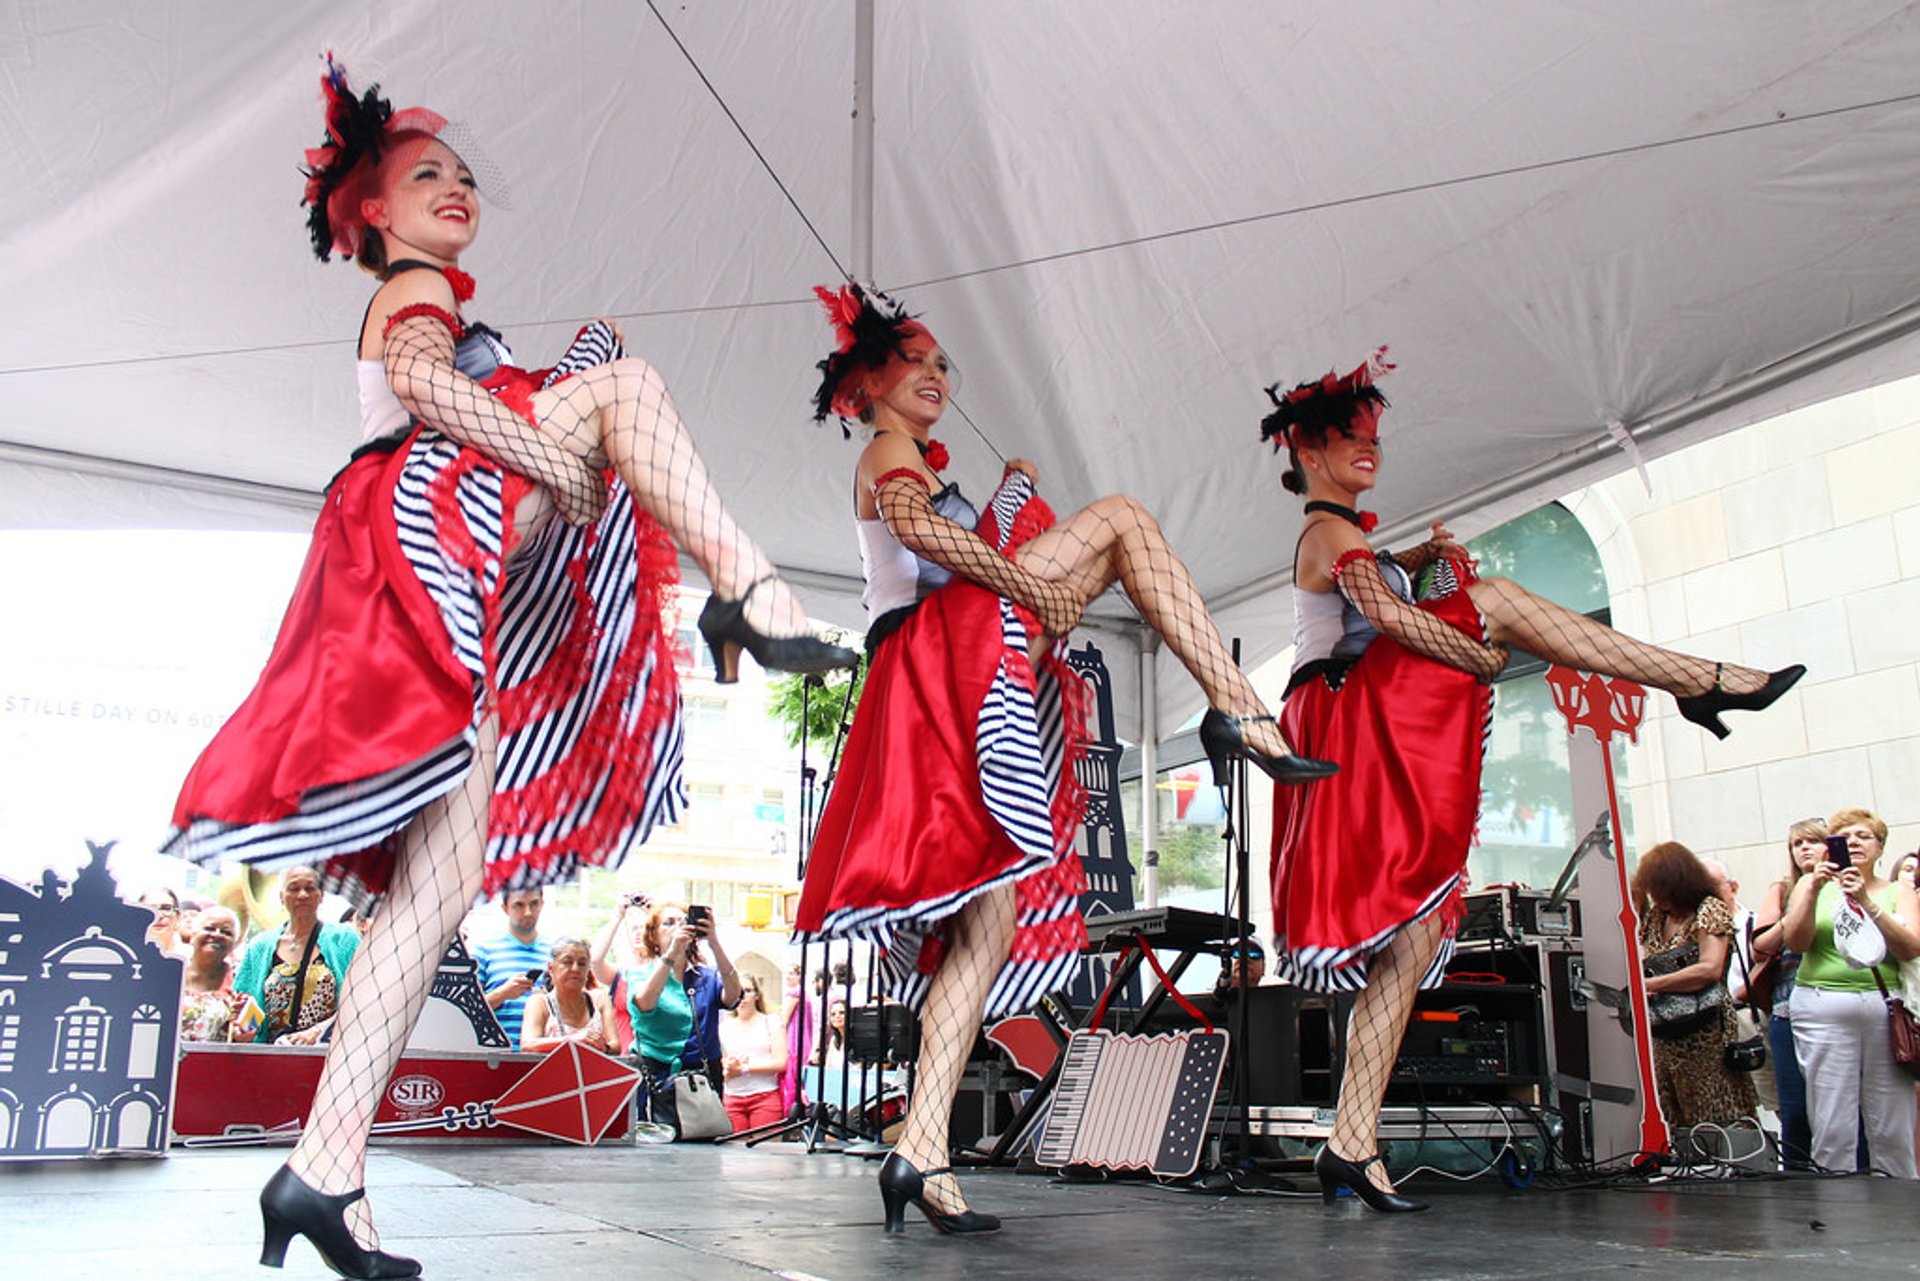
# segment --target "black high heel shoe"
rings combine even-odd
[[[1763,687],[1746,693],[1733,693],[1723,689],[1724,664],[1716,663],[1714,687],[1700,695],[1675,698],[1676,706],[1684,718],[1707,729],[1720,739],[1725,739],[1730,732],[1719,719],[1718,713],[1725,710],[1761,710],[1769,706],[1795,684],[1806,672],[1804,665],[1795,664],[1771,673]]]
[[[1231,758],[1236,755],[1243,756],[1278,782],[1285,784],[1310,782],[1332,776],[1340,770],[1338,764],[1290,754],[1270,756],[1260,752],[1247,742],[1242,727],[1243,720],[1273,721],[1273,717],[1238,717],[1216,710],[1209,710],[1203,717],[1198,732],[1200,743],[1211,765],[1214,785],[1224,787],[1228,782]]]
[[[1313,1168],[1320,1182],[1323,1204],[1332,1204],[1342,1188],[1352,1191],[1369,1209],[1384,1213],[1400,1213],[1421,1212],[1429,1208],[1426,1203],[1380,1190],[1366,1176],[1366,1168],[1383,1160],[1378,1153],[1362,1162],[1351,1162],[1333,1153],[1329,1144],[1321,1149],[1314,1159]]]
[[[718,684],[736,683],[739,652],[744,648],[764,669],[797,673],[815,673],[854,666],[858,658],[854,651],[811,636],[772,638],[757,632],[744,618],[744,607],[754,590],[776,578],[771,574],[754,581],[740,598],[724,601],[716,595],[709,595],[697,624],[711,652]]]
[[[282,1268],[288,1246],[294,1234],[305,1236],[332,1270],[344,1277],[377,1280],[418,1277],[423,1269],[417,1260],[362,1247],[347,1228],[344,1217],[346,1207],[365,1197],[364,1188],[337,1195],[326,1195],[315,1190],[284,1164],[268,1182],[260,1196],[264,1233],[261,1265]]]
[[[925,1197],[925,1179],[943,1174],[951,1174],[950,1166],[920,1171],[895,1151],[885,1159],[878,1175],[885,1214],[885,1231],[890,1234],[904,1233],[904,1212],[909,1202],[917,1207],[935,1229],[948,1234],[978,1234],[995,1232],[1002,1226],[998,1217],[968,1210],[953,1214],[941,1213]]]

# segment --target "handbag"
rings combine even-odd
[[[1769,1015],[1755,1000],[1754,995],[1757,973],[1748,963],[1747,952],[1735,944],[1733,950],[1742,968],[1746,1000],[1736,1008],[1737,1037],[1723,1044],[1723,1065],[1731,1073],[1746,1073],[1758,1071],[1767,1065],[1766,1025]],[[1748,921],[1748,947],[1751,948],[1752,926]]]
[[[1676,1039],[1684,1037],[1719,1019],[1727,994],[1723,983],[1716,980],[1698,991],[1648,993],[1649,1033],[1659,1039]],[[1674,973],[1699,962],[1699,944],[1691,938],[1685,945],[1649,956],[1643,962],[1643,976],[1654,977]]]
[[[720,1094],[704,1071],[687,1070],[676,1073],[671,1077],[671,1091],[673,1095],[676,1115],[675,1125],[680,1141],[713,1139],[731,1134],[733,1129]]]
[[[1901,996],[1891,995],[1876,966],[1872,972],[1886,1004],[1889,1020],[1890,1041],[1895,1062],[1909,1077],[1920,1079],[1920,1027]]]

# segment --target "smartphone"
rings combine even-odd
[[[546,975],[546,970],[537,968],[528,970],[524,973],[526,978],[538,985]]]
[[[703,935],[710,933],[712,922],[712,913],[709,906],[695,904],[687,906],[686,921]]]
[[[1854,867],[1850,852],[1848,838],[1842,835],[1830,835],[1825,838],[1828,861],[1835,871],[1844,871]]]

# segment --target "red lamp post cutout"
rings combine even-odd
[[[1590,732],[1600,747],[1612,830],[1615,835],[1616,855],[1613,861],[1621,906],[1617,920],[1625,949],[1627,1009],[1621,1012],[1623,1024],[1631,1031],[1641,1084],[1640,1146],[1643,1152],[1660,1153],[1669,1150],[1669,1133],[1656,1099],[1652,1046],[1645,1013],[1647,1009],[1638,940],[1638,922],[1631,895],[1626,856],[1617,846],[1624,829],[1610,742],[1619,733],[1635,743],[1646,705],[1646,689],[1632,681],[1551,665],[1544,675],[1556,707],[1566,720],[1570,738],[1584,728]]]

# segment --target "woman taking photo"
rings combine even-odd
[[[1262,423],[1261,437],[1288,452],[1283,487],[1305,499],[1305,521],[1294,555],[1295,666],[1280,727],[1298,751],[1339,763],[1341,774],[1316,788],[1276,791],[1273,879],[1277,975],[1320,991],[1358,991],[1345,1040],[1346,1063],[1332,1135],[1315,1162],[1327,1202],[1347,1188],[1378,1211],[1418,1211],[1424,1204],[1395,1195],[1377,1149],[1378,1114],[1417,988],[1439,982],[1448,955],[1481,789],[1482,742],[1492,707],[1491,683],[1514,646],[1551,662],[1640,682],[1675,694],[1683,715],[1720,735],[1719,711],[1766,707],[1794,683],[1803,668],[1768,674],[1652,647],[1533,595],[1509,580],[1476,578],[1463,551],[1438,521],[1427,543],[1400,553],[1375,552],[1366,539],[1374,518],[1356,508],[1384,465],[1377,424],[1387,403],[1374,380],[1389,369],[1383,349],[1356,370],[1269,394],[1276,408]],[[1415,575],[1426,580],[1416,604]]]
[[[665,1113],[674,1096],[672,1077],[685,1070],[702,1072],[720,1090],[725,1076],[718,1052],[707,1063],[701,1027],[716,1020],[739,999],[741,988],[737,972],[715,943],[716,964],[708,967],[699,944],[709,936],[707,926],[689,921],[686,907],[670,901],[652,904],[638,945],[638,964],[625,975],[630,1017],[634,1033],[633,1053],[647,1077],[651,1121],[677,1126],[677,1118]]]
[[[379,1251],[362,1189],[366,1139],[383,1090],[463,914],[478,897],[568,878],[579,865],[611,865],[679,806],[680,704],[659,602],[676,577],[675,543],[700,566],[715,591],[699,621],[724,681],[744,648],[765,666],[816,671],[854,657],[811,636],[797,600],[725,510],[657,372],[620,354],[617,330],[596,321],[544,376],[517,369],[500,337],[461,312],[476,287],[459,265],[481,227],[481,193],[497,204],[503,186],[464,130],[422,107],[395,113],[374,89],[357,98],[331,62],[322,82],[327,138],[307,155],[305,199],[315,254],[351,257],[379,281],[357,339],[363,444],[331,484],[291,606],[258,685],[196,763],[176,807],[171,849],[205,862],[236,858],[265,867],[324,866],[325,883],[365,907],[382,898],[357,982],[349,982],[326,1066],[298,1146],[262,1195],[265,1264],[279,1265],[291,1235],[305,1235],[336,1270],[351,1276],[415,1276],[418,1263]]]
[[[1085,934],[1076,906],[1083,879],[1072,845],[1084,801],[1072,772],[1085,740],[1082,681],[1064,665],[1065,641],[1087,604],[1115,582],[1201,685],[1210,706],[1200,737],[1219,775],[1233,754],[1244,755],[1283,782],[1323,777],[1332,767],[1292,756],[1251,686],[1229,657],[1190,577],[1149,513],[1131,498],[1109,497],[1057,521],[1037,495],[1033,465],[1015,460],[983,514],[940,476],[947,453],[931,436],[951,392],[948,361],[927,329],[895,308],[883,314],[856,286],[819,292],[837,329],[838,348],[824,360],[815,416],[860,417],[873,432],[854,469],[854,515],[867,584],[869,668],[855,721],[811,851],[796,933],[803,938],[857,937],[884,947],[889,994],[920,1013],[923,1040],[911,1112],[880,1177],[888,1232],[902,1231],[904,1206],[914,1203],[941,1232],[991,1232],[999,1220],[969,1211],[948,1168],[948,1119],[955,1088],[982,1019],[1025,1010],[1072,969]]]
[[[1732,912],[1718,894],[1717,879],[1686,846],[1667,841],[1640,855],[1632,881],[1643,965],[1653,971],[1643,982],[1649,998],[1664,993],[1717,995],[1714,1013],[1680,1035],[1663,1036],[1657,1020],[1652,1027],[1657,1100],[1669,1125],[1679,1130],[1702,1124],[1728,1125],[1752,1116],[1758,1103],[1750,1075],[1729,1071],[1724,1060],[1725,1046],[1737,1036],[1735,1014],[1725,983],[1733,942]]]
[[[1776,1087],[1783,1163],[1786,1169],[1806,1169],[1811,1161],[1811,1133],[1806,1100],[1805,1079],[1799,1065],[1790,1010],[1801,955],[1786,944],[1784,917],[1791,893],[1802,877],[1826,859],[1826,823],[1815,817],[1792,823],[1788,833],[1788,873],[1768,887],[1767,896],[1756,916],[1753,949],[1756,969],[1772,959],[1771,1009],[1767,1030],[1767,1049]]]
[[[613,1015],[607,994],[593,984],[590,943],[585,938],[569,937],[553,942],[543,988],[527,1000],[521,1036],[521,1049],[536,1053],[547,1053],[571,1041],[603,1053],[619,1054]]]
[[[1885,880],[1879,866],[1888,832],[1885,822],[1869,811],[1856,808],[1839,811],[1828,820],[1829,834],[1845,841],[1845,868],[1834,854],[1815,864],[1792,889],[1783,923],[1785,945],[1802,954],[1789,1009],[1811,1117],[1812,1163],[1820,1170],[1848,1173],[1855,1171],[1859,1133],[1863,1127],[1873,1170],[1898,1178],[1916,1179],[1916,1093],[1913,1081],[1894,1064],[1886,1007],[1880,985],[1895,993],[1900,986],[1899,964],[1920,955],[1920,900],[1911,886]],[[1882,952],[1885,958],[1875,966],[1855,966],[1836,935],[1852,937],[1846,949],[1857,958]]]
[[[350,926],[318,920],[323,897],[318,873],[311,867],[294,867],[281,877],[280,898],[289,918],[277,929],[255,936],[249,943],[234,979],[235,990],[254,1001],[265,1012],[255,1040],[293,1045],[316,1045],[331,1028],[339,1009],[345,980],[360,945],[360,934]]]

